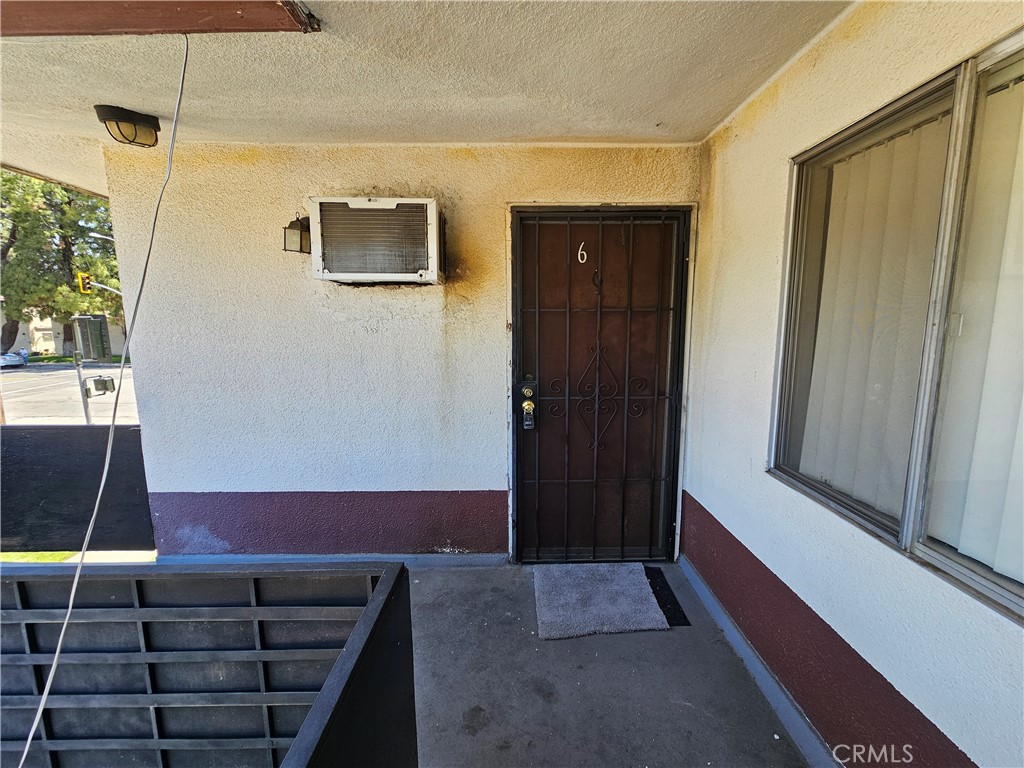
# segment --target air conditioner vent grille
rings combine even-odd
[[[428,268],[427,231],[427,205],[420,203],[400,203],[394,208],[353,208],[343,202],[320,202],[320,221],[324,270],[331,273],[415,273]]]

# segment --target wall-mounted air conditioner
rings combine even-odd
[[[444,222],[435,199],[409,198],[377,198],[319,197],[310,199],[310,228],[313,277],[343,283],[403,283],[436,284],[444,281]]]

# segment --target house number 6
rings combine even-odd
[[[581,242],[577,256],[578,260],[580,264],[586,263],[587,259],[587,253],[583,249],[586,242]]]

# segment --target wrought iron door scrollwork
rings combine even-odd
[[[553,417],[560,418],[565,415],[566,411],[565,404],[556,402],[548,406],[548,414]],[[567,384],[566,379],[558,378],[552,380],[550,384],[550,391],[556,395],[564,393]]]
[[[589,348],[593,355],[577,382],[576,389],[579,396],[584,399],[577,402],[576,411],[577,415],[589,435],[588,448],[605,448],[602,438],[617,414],[618,406],[613,398],[618,394],[619,384],[612,369],[604,356],[608,350],[605,345],[593,345]],[[590,382],[584,383],[592,370],[595,370],[595,381],[600,379],[600,383]],[[590,427],[590,420],[597,413],[595,429]],[[606,414],[608,418],[602,419]]]
[[[598,447],[603,449],[605,445],[601,440],[614,419],[618,409],[617,403],[613,400],[600,400],[594,399],[581,400],[577,404],[576,411],[590,438],[587,447],[592,450],[596,443]],[[604,423],[596,437],[588,422],[587,416],[592,416],[595,411],[603,415],[610,414]]]
[[[601,381],[598,395],[606,397],[613,397],[618,394],[619,387],[616,377],[606,358],[602,357],[609,350],[602,344],[599,349],[594,344],[588,349],[594,354],[583,372],[577,384],[577,392],[580,397],[592,397],[595,392],[595,383],[591,382],[584,384],[586,378],[595,365],[600,360],[602,376],[605,372],[611,380],[611,384],[606,380]]]
[[[627,384],[627,395],[631,389],[637,393],[642,393],[646,391],[647,387],[647,380],[642,377],[632,377]],[[635,418],[642,416],[647,411],[643,402],[631,402],[627,410],[628,415]]]

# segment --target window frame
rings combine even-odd
[[[767,468],[768,474],[848,520],[1019,623],[1024,623],[1024,592],[1008,579],[988,577],[928,541],[925,502],[930,458],[938,406],[938,393],[961,224],[968,181],[979,72],[1024,48],[1024,28],[1018,31],[791,159],[786,239]],[[922,103],[952,82],[953,98],[949,146],[947,153],[920,371],[919,375],[906,486],[898,526],[886,521],[883,515],[851,497],[783,465],[791,413],[799,335],[799,318],[806,246],[803,235],[810,205],[807,193],[810,162],[906,110]]]

